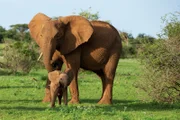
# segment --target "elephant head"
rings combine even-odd
[[[93,32],[93,30],[92,26],[88,20],[80,16],[70,16],[58,18],[58,20],[53,20],[47,16],[41,13],[39,13],[35,15],[28,25],[30,30],[30,33],[33,39],[35,39],[35,40],[40,47],[43,54],[43,61],[45,66],[48,71],[49,72],[53,70],[51,63],[51,60],[53,55],[55,51],[56,50],[60,51],[60,52],[62,55],[67,54],[74,50],[80,45],[88,41],[91,36]]]
[[[65,70],[67,71],[63,72],[56,70],[48,73],[48,77],[51,82],[50,85],[51,102],[51,107],[54,107],[55,106],[55,102],[57,95],[58,97],[60,102],[62,95],[66,105],[67,103],[67,88],[70,83],[72,80],[73,73],[72,70],[68,69],[70,70]],[[60,99],[59,96],[60,96],[61,96]]]

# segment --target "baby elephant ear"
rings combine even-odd
[[[60,72],[56,70],[48,73],[48,77],[51,82],[55,82],[58,77],[59,77],[60,73]]]
[[[62,72],[59,76],[59,82],[62,86],[67,87],[69,84],[68,79],[68,75],[67,74],[63,72],[63,74]]]
[[[64,70],[66,71],[60,74],[60,84],[61,84],[65,87],[69,86],[69,85],[71,82],[73,78],[73,74],[74,76],[72,69],[66,69],[68,70]]]

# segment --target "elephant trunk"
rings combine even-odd
[[[49,72],[53,71],[53,68],[51,63],[52,57],[56,49],[55,50],[56,46],[55,48],[56,43],[52,41],[54,41],[55,40],[47,41],[49,40],[45,40],[43,48],[43,62],[45,66],[45,67],[48,71]]]

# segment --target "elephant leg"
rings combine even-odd
[[[74,75],[73,74],[72,80],[69,86],[70,89],[71,99],[69,102],[71,104],[75,104],[79,103],[79,94],[78,83],[77,79],[78,75],[78,71],[80,67],[80,59],[81,49],[76,49],[75,51],[70,54],[66,55],[65,58],[67,62],[68,65],[66,66],[68,67],[72,70]]]
[[[77,77],[78,71],[74,71],[74,75],[73,79],[70,84],[69,89],[70,87],[71,100],[68,102],[71,104],[75,104],[79,103],[79,93],[78,84]]]
[[[45,96],[42,102],[50,102],[51,101],[50,96],[50,83],[49,79],[47,79],[45,91]]]
[[[58,101],[59,105],[61,105],[62,95],[58,95]]]
[[[113,83],[116,70],[116,69],[118,62],[119,58],[119,54],[117,53],[116,53],[112,55],[109,60],[107,64],[106,64],[104,69],[105,79],[103,82],[103,87],[104,91],[102,96],[99,102],[97,103],[100,104],[112,104],[112,95]]]
[[[63,96],[64,104],[67,105],[68,98],[67,87],[63,89]]]
[[[102,82],[102,96],[103,96],[105,88],[105,75],[102,69],[101,70],[93,71],[94,72],[99,76]]]
[[[61,104],[61,102],[63,94],[63,90],[62,89],[64,88],[59,88],[58,95],[58,101],[60,106]]]

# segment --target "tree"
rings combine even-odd
[[[179,20],[180,16],[180,12],[176,12],[174,13],[166,14],[166,15],[162,17],[162,20],[165,27],[163,28],[161,34],[159,34],[160,39],[161,38],[166,38],[164,39],[169,38],[176,36],[180,36],[180,22]]]
[[[97,12],[93,13],[91,7],[89,9],[85,10],[80,10],[82,11],[78,13],[78,15],[82,16],[91,21],[95,20],[99,20],[100,19],[99,12]],[[109,23],[110,23],[110,20],[102,20]],[[77,14],[75,12],[72,14]]]
[[[136,42],[135,40],[136,44],[143,44],[150,43],[154,43],[155,38],[149,35],[147,35],[144,33],[139,33],[137,37],[136,38]]]
[[[145,33],[139,33],[137,37],[138,38],[144,38],[145,37]]]
[[[169,38],[171,38],[175,36],[180,36],[180,22],[179,21],[177,22],[168,23],[165,27],[164,30],[164,35],[165,35]]]
[[[93,13],[92,12],[91,8],[87,9],[89,10],[81,10],[81,13],[80,11],[79,15],[84,17],[89,20],[98,20],[99,18],[99,12]]]
[[[159,102],[165,102],[170,103],[179,102],[180,100],[180,48],[180,20],[175,18],[179,17],[175,15],[173,15],[173,17],[169,19],[169,18],[164,21],[168,21],[166,25],[162,31],[160,40],[156,41],[152,44],[145,44],[141,53],[140,56],[141,61],[144,67],[143,71],[142,78],[139,82],[138,87],[146,92],[152,99],[153,100]],[[154,38],[149,37],[149,41],[150,40]],[[161,40],[163,36],[164,38],[165,39]]]
[[[19,40],[20,36],[16,30],[14,29],[10,29],[6,31],[5,36],[5,37],[15,40]]]
[[[131,33],[123,32],[120,31],[119,33],[120,33],[121,38],[124,38],[122,40],[124,41],[123,46],[122,54],[121,57],[124,58],[132,58],[136,57],[137,51],[135,43],[134,45],[132,41],[134,41],[134,38],[132,34]],[[124,44],[125,43],[127,44]]]
[[[3,35],[1,33],[0,35],[0,43],[2,43],[4,39]]]
[[[129,39],[134,39],[133,35],[131,33],[127,33],[128,40]]]
[[[6,29],[1,26],[0,27],[0,43],[3,42],[6,30]]]
[[[1,26],[0,27],[0,33],[7,31],[6,30],[6,29]]]
[[[17,24],[9,26],[13,29],[17,30],[18,32],[22,33],[26,32],[29,28],[28,29],[28,24]]]
[[[12,25],[10,26],[13,31],[14,29],[17,33],[17,35],[18,33],[21,41],[25,39],[26,34],[28,31],[28,24],[14,24],[16,25]]]

